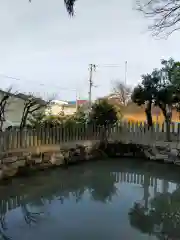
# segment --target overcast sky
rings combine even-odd
[[[74,18],[70,18],[66,11],[62,0],[32,0],[31,4],[26,0],[0,0],[0,73],[21,79],[19,81],[7,78],[1,76],[1,87],[4,88],[13,84],[14,89],[36,93],[40,92],[45,96],[55,94],[61,99],[75,100],[75,88],[78,92],[78,95],[82,98],[87,98],[88,86],[88,63],[100,64],[94,76],[94,81],[97,87],[93,89],[93,98],[107,94],[112,89],[112,81],[118,79],[124,82],[124,62],[128,60],[128,69],[127,80],[130,85],[135,85],[140,79],[141,74],[149,72],[154,68],[160,66],[160,59],[172,57],[176,59],[180,60],[179,46],[180,32],[174,34],[167,40],[156,40],[152,38],[149,32],[146,32],[148,23],[144,19],[140,13],[133,10],[133,0],[122,1],[118,0],[78,0],[76,7],[76,13]],[[121,66],[114,68],[102,67],[110,64],[115,64]]]

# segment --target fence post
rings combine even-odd
[[[175,134],[175,125],[172,121],[170,124],[171,124],[170,129],[170,133],[171,137],[169,138],[173,141],[176,140],[175,137],[176,139]]]
[[[178,139],[177,137],[179,143],[180,139],[180,124],[179,122],[177,127],[177,131]]]
[[[156,141],[159,141],[159,132],[160,128],[159,123],[156,123]]]

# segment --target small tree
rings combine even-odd
[[[156,69],[150,74],[142,76],[142,83],[135,88],[132,95],[132,99],[136,104],[141,105],[145,104],[145,108],[147,119],[148,125],[152,127],[152,121],[151,110],[152,104],[157,105],[161,109],[164,116],[165,121],[167,130],[167,140],[170,141],[170,126],[172,115],[172,106],[178,106],[180,100],[180,71],[179,64],[172,59],[167,60],[161,60],[162,67],[160,70]]]
[[[26,126],[27,122],[28,119],[33,116],[33,114],[37,112],[38,111],[43,110],[48,106],[51,101],[45,101],[40,98],[37,98],[32,95],[29,95],[25,101],[24,106],[23,112],[21,120],[20,128],[22,129]]]
[[[30,117],[29,116],[28,121],[31,127],[36,127],[34,128],[41,126],[43,126],[44,122],[45,122],[46,116],[44,112],[36,112],[32,113]]]
[[[105,128],[109,125],[111,125],[115,124],[118,120],[117,111],[115,107],[111,104],[109,104],[107,100],[101,100],[97,102],[92,106],[92,109],[90,115],[90,119],[89,117],[90,122],[94,123],[99,126],[104,126]]]
[[[147,121],[148,127],[152,127],[152,113],[151,115],[152,104],[154,101],[154,97],[156,93],[158,80],[157,77],[153,76],[150,74],[145,74],[147,75],[142,75],[142,83],[138,85],[134,89],[131,96],[132,101],[138,105],[139,106],[143,105],[145,106],[145,110]]]
[[[80,123],[84,124],[87,123],[87,115],[84,110],[83,106],[79,106],[76,113],[72,116],[72,117],[76,123]]]

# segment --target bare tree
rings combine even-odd
[[[43,109],[44,108],[45,108],[50,104],[51,100],[47,101],[43,100],[44,99],[34,97],[33,95],[29,95],[25,101],[24,106],[23,112],[21,120],[20,127],[22,129],[26,126],[28,118],[33,115],[36,111],[39,111]]]
[[[145,17],[152,18],[153,22],[149,27],[149,28],[154,36],[158,36],[163,34],[167,37],[168,36],[175,31],[180,29],[180,1],[178,0],[137,0],[137,9],[143,13]]]
[[[6,121],[5,113],[6,113],[9,102],[9,100],[12,95],[11,90],[12,92],[12,87],[10,87],[6,90],[8,91],[2,91],[1,89],[0,94],[1,94],[0,101],[0,131],[4,130],[3,129],[4,122]]]
[[[74,15],[74,5],[77,0],[64,0],[64,3],[66,7],[67,11],[70,15]],[[32,0],[29,0],[29,2],[32,2]]]
[[[124,83],[120,81],[115,81],[114,84],[112,97],[116,97],[123,106],[126,106],[129,100],[130,100],[131,94],[131,88]]]

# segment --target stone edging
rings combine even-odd
[[[75,148],[65,148],[63,149],[59,147],[59,151],[45,152],[38,153],[22,152],[8,153],[1,156],[0,169],[0,180],[10,178],[16,175],[27,175],[32,171],[45,169],[58,166],[68,165],[74,163],[96,159],[112,157],[122,157],[120,156],[144,158],[151,160],[157,160],[165,162],[172,162],[176,164],[180,164],[180,155],[179,150],[175,149],[171,149],[166,147],[153,147],[130,143],[124,143],[115,141],[117,142],[101,143],[97,142],[90,146],[91,145],[86,146],[77,144]]]

